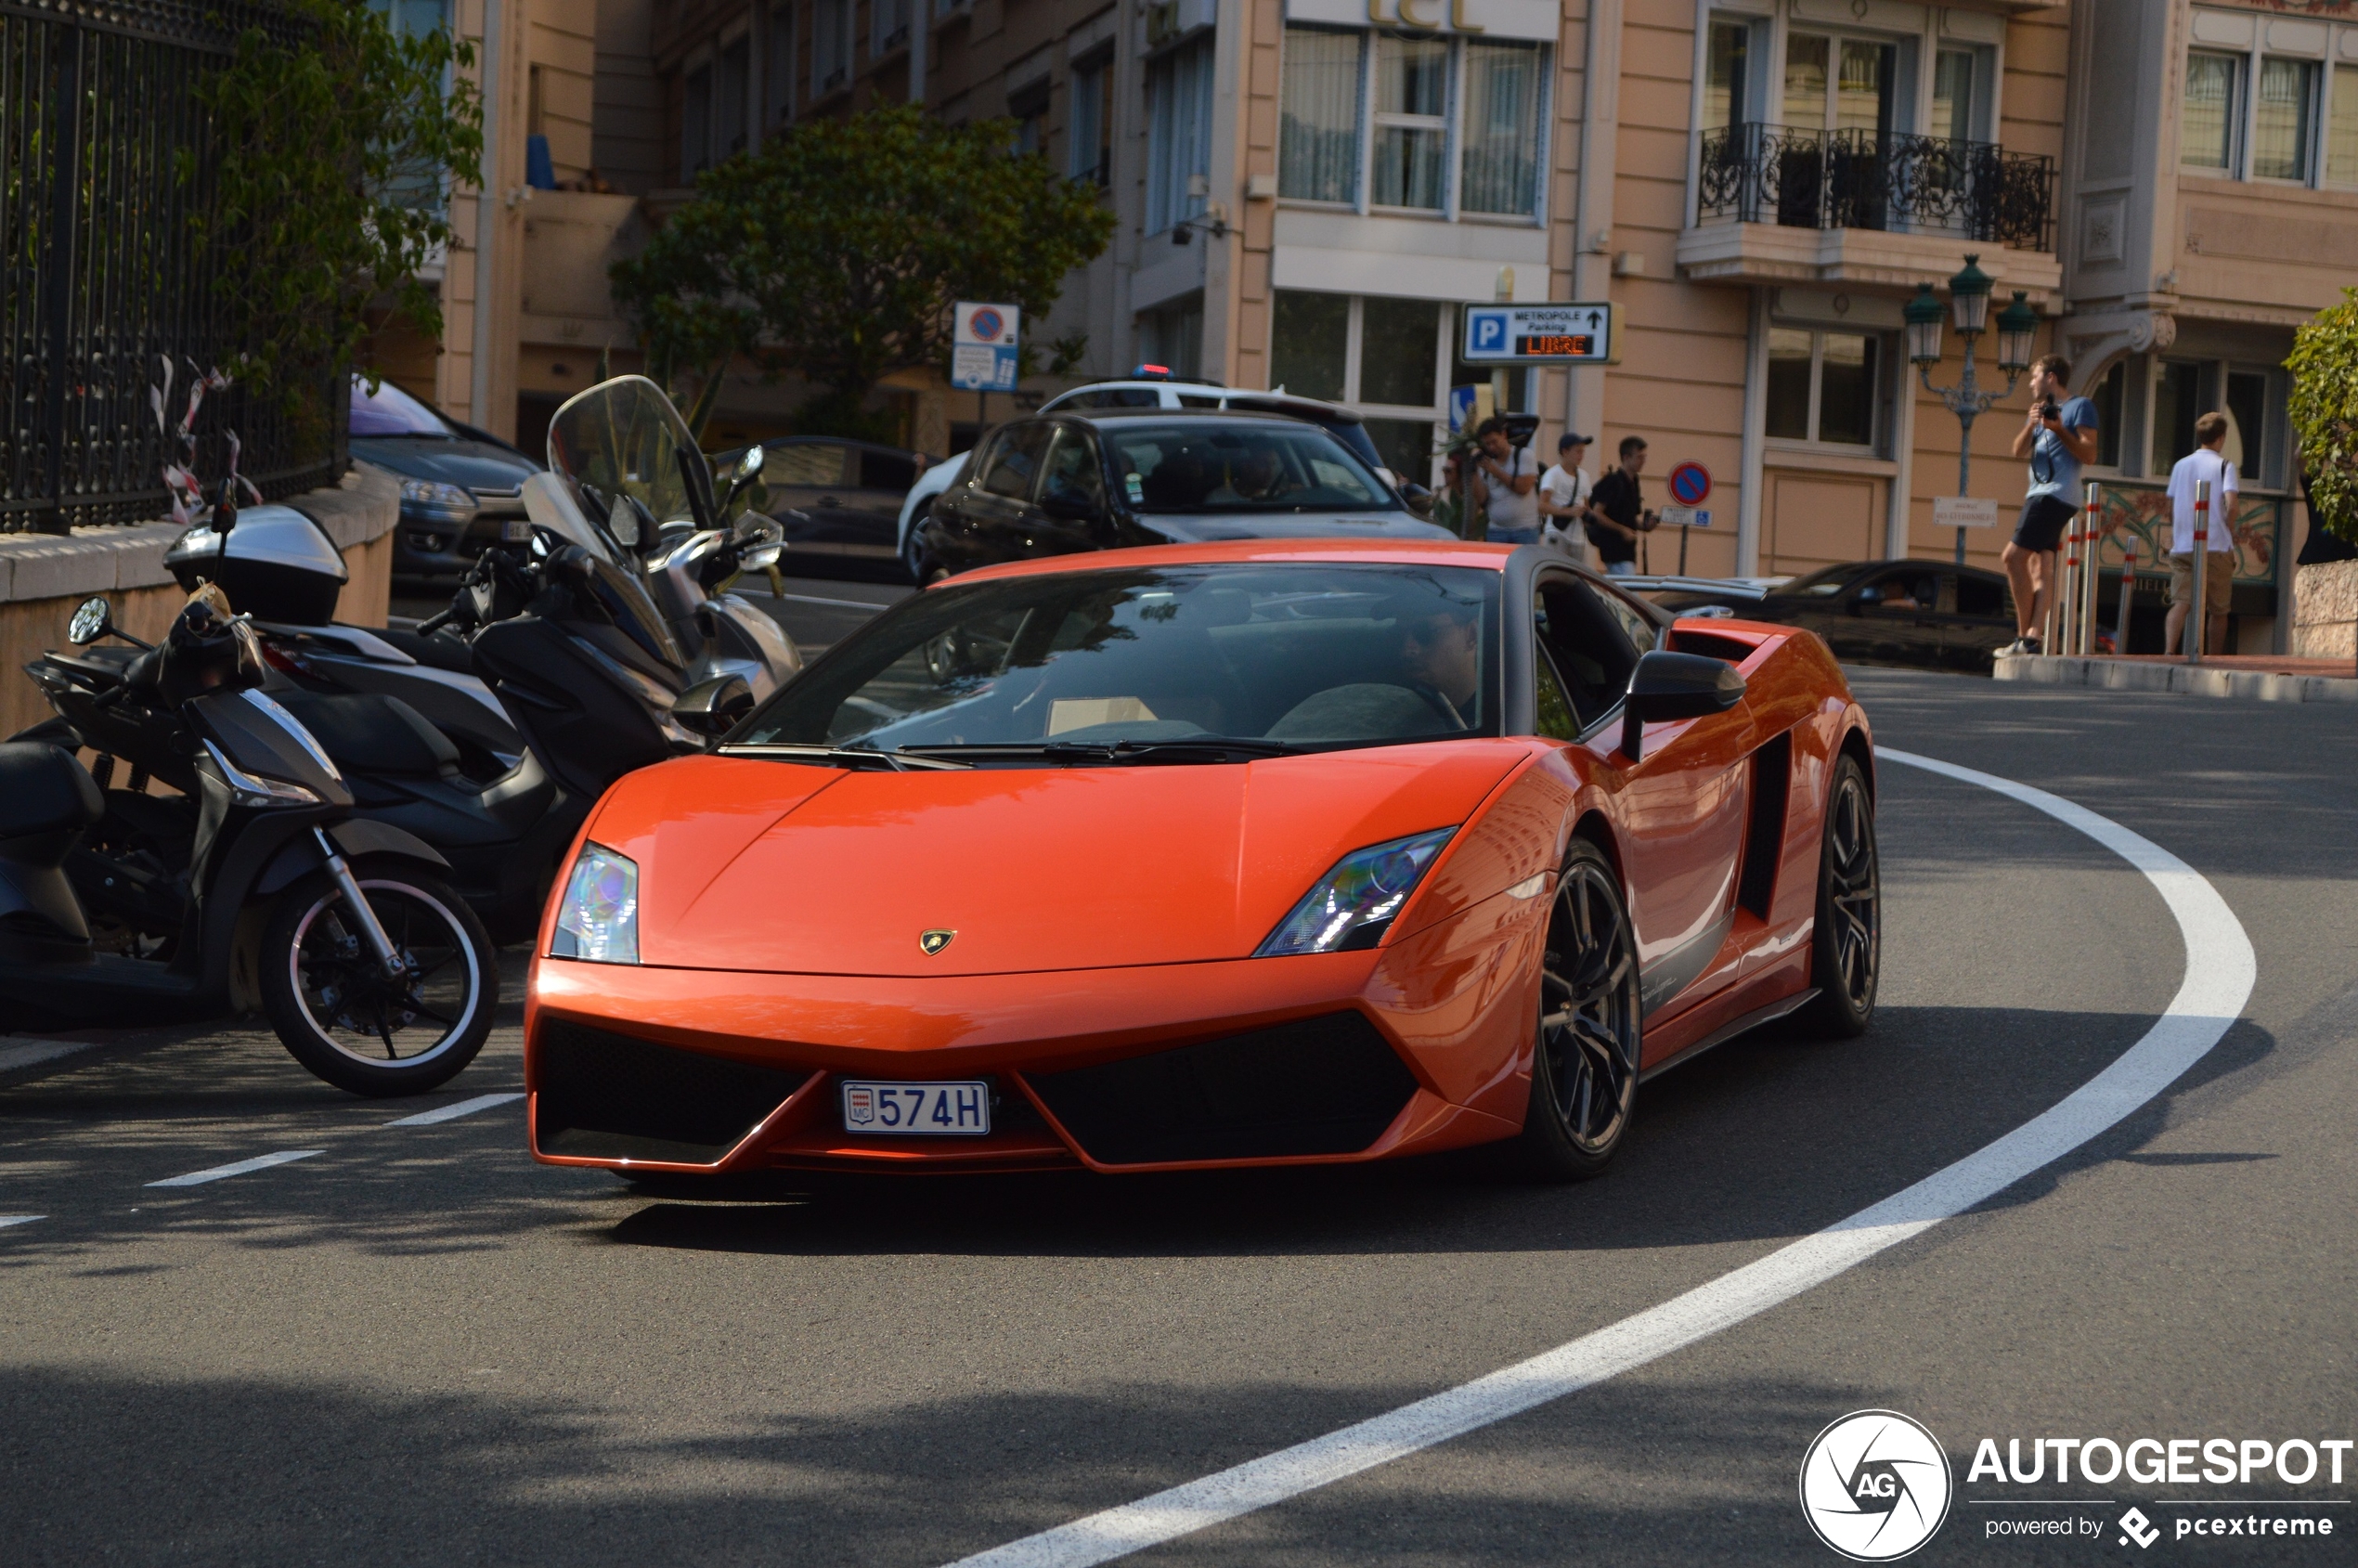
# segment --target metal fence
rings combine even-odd
[[[1800,130],[1753,122],[1704,133],[1700,147],[1699,216],[1811,228],[1847,228],[1950,233],[1974,240],[2035,250],[2053,250],[2054,162],[2047,156],[2008,152],[1995,144],[1863,130]]]
[[[161,473],[167,450],[148,403],[164,356],[175,361],[175,403],[196,368],[227,368],[245,345],[233,341],[214,284],[234,253],[192,243],[188,217],[208,202],[212,126],[196,89],[227,58],[247,27],[292,43],[302,25],[287,14],[242,0],[0,0],[0,531],[64,532],[75,525],[157,519],[169,510]],[[240,387],[209,398],[199,419],[198,474],[213,481],[227,469],[226,431],[236,429],[243,445],[240,469],[272,499],[332,481],[346,466],[341,378],[322,372],[312,419],[291,419],[274,398],[248,397]],[[190,152],[196,176],[183,181],[175,156]]]

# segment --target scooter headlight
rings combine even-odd
[[[1423,875],[1456,830],[1445,828],[1369,846],[1346,856],[1321,879],[1257,949],[1254,956],[1276,956],[1360,950],[1377,945]]]
[[[551,943],[550,956],[603,963],[638,964],[638,868],[630,859],[593,843],[585,843],[568,875]]]

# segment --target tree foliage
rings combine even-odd
[[[301,45],[275,44],[257,29],[244,32],[229,63],[198,87],[213,121],[213,140],[201,158],[187,148],[178,154],[178,177],[196,190],[191,227],[215,262],[216,307],[227,314],[227,341],[244,348],[226,368],[250,385],[282,396],[292,408],[316,398],[317,382],[347,366],[367,329],[363,308],[388,296],[394,312],[431,338],[442,331],[438,292],[417,275],[454,237],[447,212],[452,187],[480,184],[483,144],[479,91],[462,72],[473,63],[474,48],[442,31],[407,35],[395,32],[382,12],[350,0],[286,0],[309,31]]]
[[[2312,520],[2346,539],[2358,543],[2358,288],[2345,288],[2342,303],[2326,309],[2299,330],[2287,365],[2293,376],[2288,412],[2300,443],[2301,462],[2309,473],[2311,500],[2318,514]]]
[[[794,125],[758,149],[733,158],[699,176],[696,197],[669,218],[643,253],[613,267],[615,297],[635,322],[656,381],[693,368],[711,385],[732,355],[751,357],[771,380],[790,369],[824,389],[803,422],[855,423],[865,396],[889,373],[949,361],[952,303],[965,298],[1017,304],[1030,323],[1043,320],[1069,272],[1104,252],[1115,222],[1092,184],[1061,178],[1040,154],[1013,155],[1014,123],[1003,120],[949,126],[907,105]],[[1053,344],[1060,358],[1078,356],[1075,343]]]

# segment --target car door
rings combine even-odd
[[[1928,564],[1902,563],[1871,573],[1848,590],[1846,606],[1851,625],[1846,641],[1852,642],[1850,656],[1904,665],[1933,666],[1939,664],[1942,649],[1938,607],[1940,584],[1938,568]],[[1846,650],[1836,644],[1838,656]]]
[[[2014,609],[2007,579],[1998,574],[1968,567],[1952,569],[1953,593],[1949,614],[1943,616],[1943,655],[1950,667],[1980,673],[1989,671],[1997,650],[2010,643],[2016,634]]]
[[[855,446],[849,448],[846,479],[839,499],[843,553],[866,563],[884,564],[897,561],[899,512],[920,473],[915,455],[883,447]]]
[[[1035,530],[1029,538],[1027,554],[1043,556],[1105,549],[1110,535],[1103,461],[1095,434],[1088,426],[1076,422],[1058,422],[1048,449],[1036,499]]]
[[[1031,554],[1040,519],[1032,499],[1056,421],[1033,420],[1012,423],[1001,431],[965,488],[962,503],[978,549],[984,560],[997,562],[1022,559]]]
[[[762,474],[769,513],[779,523],[790,554],[804,556],[843,556],[852,540],[843,514],[842,495],[846,487],[849,451],[843,443],[790,440],[766,444]]]
[[[1620,753],[1619,710],[1643,640],[1652,629],[1634,610],[1626,612],[1571,574],[1546,574],[1537,585],[1534,628],[1572,705],[1587,749],[1623,771],[1618,794],[1631,918],[1638,933],[1644,1011],[1691,1004],[1734,976],[1730,965],[1709,985],[1697,986],[1725,946],[1731,927],[1745,813],[1744,766],[1752,725],[1746,705],[1701,719],[1647,725],[1636,764]]]

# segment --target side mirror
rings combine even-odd
[[[1058,488],[1046,493],[1040,503],[1043,511],[1048,516],[1061,521],[1082,522],[1095,519],[1102,510],[1099,502],[1085,492],[1076,488]]]
[[[1633,673],[1625,701],[1621,750],[1634,762],[1640,758],[1643,724],[1707,716],[1730,709],[1743,700],[1747,683],[1732,664],[1704,655],[1659,650],[1642,654]]]
[[[734,514],[739,501],[745,499],[750,503],[753,490],[759,483],[765,461],[765,448],[757,443],[747,448],[732,470],[727,493],[719,507],[720,516],[725,519]]]
[[[1412,512],[1420,517],[1429,516],[1435,503],[1435,498],[1430,488],[1413,482],[1404,482],[1399,487],[1399,493],[1404,502]]]
[[[688,689],[673,703],[672,715],[683,727],[713,740],[725,734],[754,710],[755,699],[749,684],[742,675],[727,674],[711,678]]]
[[[69,641],[77,647],[94,642],[113,630],[109,602],[103,597],[94,596],[84,601],[77,607],[71,619],[68,631]]]

